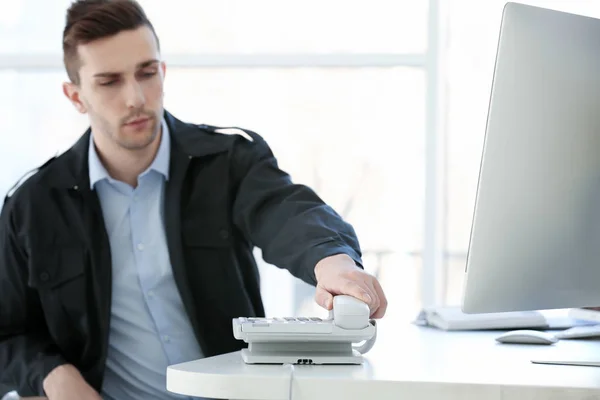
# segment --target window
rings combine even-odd
[[[48,70],[42,69],[0,69],[0,84],[4,95],[0,97],[0,117],[3,127],[3,133],[0,137],[0,156],[3,161],[3,168],[0,174],[0,192],[2,197],[17,180],[28,171],[35,168],[51,157],[69,147],[87,128],[86,121],[71,105],[63,95],[61,85],[65,74],[59,69]]]
[[[432,74],[437,68],[434,55],[437,33],[430,22],[436,14],[438,1],[406,0],[374,0],[368,3],[355,0],[307,1],[296,4],[272,0],[234,1],[180,0],[171,1],[141,0],[161,39],[162,51],[168,66],[165,88],[165,107],[183,120],[217,125],[246,127],[260,133],[271,145],[280,162],[296,182],[308,184],[355,226],[363,247],[365,267],[380,277],[390,301],[389,320],[409,320],[420,306],[423,292],[420,279],[425,270],[432,271],[428,230],[436,227],[426,221],[431,202],[427,198],[433,179],[435,132],[432,122],[436,89]],[[9,133],[0,139],[5,168],[0,175],[0,190],[3,194],[22,174],[69,147],[87,128],[87,119],[74,110],[62,93],[61,84],[65,77],[60,44],[65,12],[70,1],[19,0],[12,3],[0,19],[0,80],[7,95],[0,98],[2,118]],[[317,314],[323,311],[313,304],[312,289],[290,278],[285,271],[261,264],[264,295],[268,314]],[[44,19],[28,18],[35,13],[43,13]]]
[[[62,32],[65,19],[65,12],[71,1],[67,0],[55,0],[51,2],[39,0],[16,0],[3,3],[3,11],[0,16],[0,55],[13,54],[27,57],[33,54],[52,54],[60,56]],[[33,17],[40,14],[43,18]]]
[[[420,248],[423,237],[422,229],[424,166],[424,95],[425,75],[421,69],[401,67],[391,68],[362,68],[208,69],[177,69],[167,73],[165,105],[183,119],[201,119],[210,124],[248,127],[264,136],[279,159],[281,167],[290,173],[295,181],[309,185],[351,223],[358,232],[365,255],[369,259],[365,267],[374,272],[381,267],[381,273],[393,273],[394,269],[408,270],[417,269],[417,261],[409,259],[403,262],[400,256]],[[411,291],[415,280],[406,280],[404,291]],[[309,295],[304,301],[310,306],[312,299]],[[301,310],[315,314],[319,310]],[[401,271],[398,280],[405,280]]]
[[[427,33],[427,2],[416,0],[373,0],[367,3],[359,0],[307,0],[300,2],[284,2],[276,0],[227,0],[223,1],[205,0],[182,0],[169,2],[168,6],[161,0],[147,0],[142,2],[160,35],[166,51],[177,53],[212,54],[216,53],[237,54],[263,53],[272,54],[385,53],[421,53],[426,49]],[[185,26],[187,29],[172,29],[176,26]]]

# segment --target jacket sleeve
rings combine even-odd
[[[268,145],[262,137],[251,131],[246,131],[254,140],[250,141],[243,139],[236,141],[231,162],[237,185],[237,190],[234,202],[234,222],[252,243],[262,249],[264,261],[289,270],[291,274],[312,285],[317,284],[313,268],[320,260],[328,256],[339,254],[348,254],[362,269],[361,252],[358,239],[352,226],[346,222],[309,187],[293,183],[289,175],[280,169],[277,161]]]
[[[27,258],[26,251],[20,243],[15,232],[14,225],[9,206],[6,203],[0,215],[0,381],[12,387],[22,396],[44,396],[43,381],[49,372],[57,366],[66,363],[59,353],[57,348],[50,338],[46,326],[40,302],[35,291],[28,287]]]

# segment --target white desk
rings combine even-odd
[[[293,372],[292,387],[294,400],[345,399],[452,399],[461,400],[478,399],[524,399],[548,400],[557,399],[600,399],[600,368],[533,364],[530,359],[564,358],[597,355],[600,359],[600,341],[584,340],[561,341],[553,345],[533,345],[499,344],[493,339],[499,332],[446,332],[434,329],[407,325],[400,332],[386,329],[385,321],[380,321],[378,329],[378,339],[373,349],[365,355],[365,364],[357,366],[312,366],[296,365]],[[291,371],[290,366],[272,365],[245,365],[238,352],[223,355],[172,366],[167,370],[167,388],[173,392],[194,396],[213,398],[259,400],[288,399]]]

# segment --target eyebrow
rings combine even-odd
[[[153,59],[145,61],[136,64],[136,69],[140,69],[148,67],[153,65],[159,63],[159,59]],[[122,73],[116,72],[100,72],[93,75],[93,77],[97,78],[108,77],[112,77],[120,75]]]

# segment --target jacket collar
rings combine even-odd
[[[181,121],[165,110],[163,117],[168,127],[171,139],[170,154],[170,163],[176,162],[178,158],[195,158],[224,152],[229,148],[231,141],[229,136],[216,134],[210,130],[197,125],[186,123]],[[73,146],[52,163],[59,165],[60,173],[54,174],[51,179],[51,186],[86,191],[90,191],[90,183],[88,159],[91,136],[91,131],[89,127]]]

